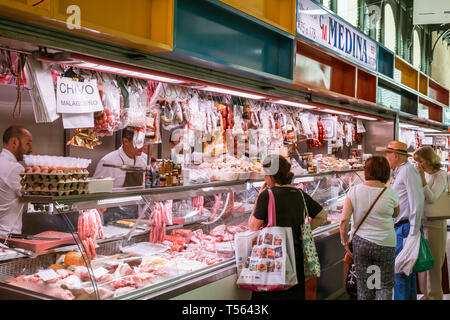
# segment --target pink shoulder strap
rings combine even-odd
[[[276,216],[275,201],[273,193],[270,188],[267,188],[269,196],[268,209],[268,222],[267,227],[271,227],[276,225]]]

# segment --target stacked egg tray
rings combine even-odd
[[[75,168],[58,168],[54,170],[45,170],[31,169],[27,168],[25,173],[21,174],[22,178],[21,183],[23,187],[23,193],[27,195],[39,195],[56,196],[79,195],[88,193],[88,186],[87,177],[89,176],[89,172],[85,169]]]

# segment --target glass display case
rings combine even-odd
[[[263,180],[239,180],[184,186],[144,189],[128,188],[107,193],[60,196],[29,195],[24,198],[29,203],[27,212],[24,216],[24,233],[32,236],[3,239],[0,257],[0,297],[7,299],[168,299],[233,275],[236,271],[234,256],[234,234],[248,229],[247,222]],[[363,181],[362,171],[349,170],[317,173],[294,177],[292,184],[308,193],[328,211],[328,219],[324,225],[314,230],[315,239],[325,239],[338,231],[338,222],[345,194],[349,187]],[[323,245],[318,245],[319,257],[322,264],[322,276],[327,272],[328,250],[323,251]]]

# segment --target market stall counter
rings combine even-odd
[[[234,256],[234,234],[248,230],[247,223],[262,180],[243,180],[214,182],[195,185],[117,191],[106,193],[79,195],[27,195],[23,198],[33,207],[40,208],[51,203],[54,211],[45,213],[54,219],[62,221],[70,232],[69,243],[53,247],[37,249],[6,241],[11,247],[2,250],[0,269],[0,297],[4,299],[147,299],[192,298],[209,299],[205,289],[218,281],[232,290],[216,293],[216,298],[245,299],[250,297],[249,292],[237,288],[235,284],[237,271]],[[318,282],[318,299],[330,297],[341,289],[341,272],[342,249],[335,248],[339,244],[337,214],[342,205],[345,192],[351,185],[362,182],[360,170],[345,170],[295,176],[293,183],[319,201],[329,213],[327,224],[313,231],[322,267],[322,274]],[[102,210],[131,204],[139,206],[137,219],[124,219],[103,224],[101,214]],[[78,212],[78,219],[75,224],[70,216]],[[29,242],[48,240],[22,239]]]

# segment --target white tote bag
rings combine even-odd
[[[287,290],[298,283],[296,272],[295,256],[292,229],[289,227],[276,227],[275,203],[272,191],[268,188],[269,194],[268,223],[267,227],[257,231],[248,231],[236,234],[235,239],[236,260],[238,273],[237,285],[241,288],[256,291],[274,291]]]
[[[444,191],[434,203],[429,203],[425,200],[424,207],[424,213],[427,219],[432,220],[450,219],[450,189],[448,183],[448,176],[447,178],[447,192]]]
[[[403,239],[403,247],[395,259],[395,274],[404,274],[408,276],[412,273],[418,257],[419,253],[420,241],[421,233],[419,232],[413,235],[408,235],[407,238]]]

